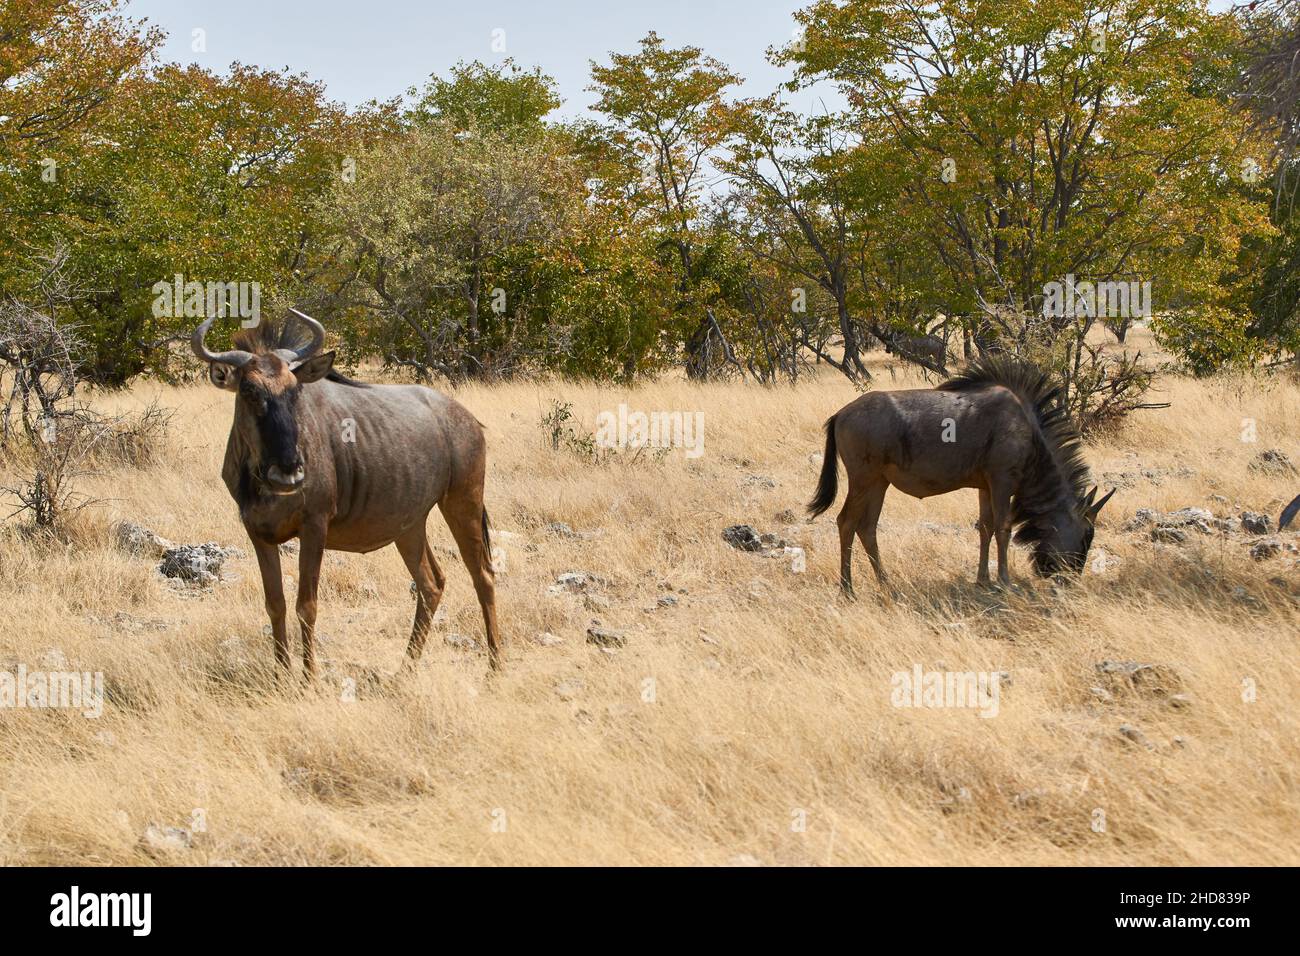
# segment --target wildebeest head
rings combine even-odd
[[[236,393],[234,429],[248,457],[245,465],[250,475],[272,494],[292,494],[299,490],[306,480],[306,461],[300,435],[299,400],[302,386],[319,380],[330,373],[336,353],[318,354],[326,339],[322,325],[300,312],[291,309],[311,333],[311,341],[303,345],[290,338],[284,326],[272,333],[263,328],[236,338],[237,349],[216,354],[206,349],[205,338],[215,319],[209,318],[194,331],[191,342],[195,355],[209,363],[209,375],[213,385]]]
[[[1082,572],[1094,535],[1095,520],[1100,510],[1116,492],[1114,488],[1099,500],[1095,500],[1099,488],[1094,486],[1087,495],[1070,504],[1063,504],[1052,513],[1037,521],[1017,534],[1017,541],[1034,544],[1031,558],[1036,572],[1043,577],[1049,577],[1067,571],[1077,574]]]

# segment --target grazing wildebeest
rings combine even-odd
[[[920,360],[928,363],[943,374],[947,374],[947,347],[945,341],[937,335],[931,334],[915,336],[898,333],[886,334],[884,342],[887,353],[900,355],[905,358],[915,361]]]
[[[877,548],[876,527],[889,485],[920,499],[962,488],[978,488],[980,545],[979,583],[989,583],[988,559],[991,536],[997,539],[1000,584],[1009,585],[1008,542],[1014,525],[1016,542],[1033,545],[1032,562],[1041,576],[1082,569],[1093,537],[1095,517],[1114,491],[1096,501],[1096,487],[1085,493],[1089,472],[1082,458],[1079,437],[1058,401],[1059,391],[1037,367],[1010,358],[990,355],[976,359],[965,372],[931,389],[870,392],[847,405],[826,422],[825,457],[815,498],[807,507],[813,517],[829,509],[837,494],[837,456],[844,462],[848,478],[847,498],[838,517],[841,551],[841,586],[852,596],[851,551],[854,534],[861,538],[880,583],[886,583]]]
[[[459,403],[431,389],[413,385],[370,385],[352,381],[333,370],[334,352],[320,353],[326,334],[320,323],[294,310],[301,322],[266,323],[236,334],[233,351],[210,353],[204,339],[214,320],[209,318],[192,334],[192,350],[208,364],[212,383],[237,395],[222,473],[256,553],[273,632],[276,661],[287,671],[290,663],[279,544],[297,536],[300,542],[300,569],[296,607],[301,630],[304,677],[316,675],[313,637],[320,569],[325,549],[367,553],[395,543],[416,584],[417,606],[405,666],[418,660],[446,582],[426,537],[427,517],[439,505],[471,576],[484,617],[491,667],[499,667],[499,643],[487,514],[484,507],[485,443],[481,423]]]

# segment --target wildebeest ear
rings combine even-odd
[[[1113,487],[1104,497],[1089,506],[1088,513],[1090,518],[1095,519],[1101,509],[1115,493],[1117,489]]]
[[[239,369],[227,364],[214,362],[209,364],[209,374],[210,380],[216,387],[231,391],[237,391],[239,386]]]
[[[336,356],[334,351],[312,357],[293,369],[293,373],[301,384],[308,384],[324,378],[331,370]]]

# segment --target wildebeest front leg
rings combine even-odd
[[[275,659],[285,673],[289,670],[290,665],[286,617],[287,606],[284,596],[279,549],[278,545],[252,540],[262,579],[266,611],[270,620],[274,643]]]
[[[998,558],[998,580],[1001,586],[1010,587],[1009,560],[1009,545],[1011,533],[1011,509],[1010,505],[1011,495],[1009,490],[994,484],[990,488],[992,522],[997,544]]]
[[[445,576],[436,561],[427,540],[424,521],[418,527],[397,541],[396,545],[416,586],[417,596],[417,608],[404,666],[412,665],[420,657],[445,587]]]
[[[979,566],[977,574],[977,584],[986,585],[990,584],[989,567],[990,544],[993,534],[994,526],[990,491],[986,488],[979,488],[979,506],[980,510],[978,526],[980,537],[980,553]]]
[[[317,599],[321,567],[325,545],[325,528],[314,524],[303,527],[300,535],[299,578],[296,611],[300,627],[305,681],[311,681],[317,677],[314,642],[314,630],[317,614]]]

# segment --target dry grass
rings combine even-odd
[[[177,592],[156,577],[153,562],[115,551],[107,527],[127,516],[176,541],[247,545],[218,473],[232,398],[209,387],[175,390],[148,384],[100,404],[118,412],[157,399],[176,410],[169,449],[146,468],[116,468],[86,483],[88,493],[111,501],[87,514],[67,545],[0,530],[0,670],[60,650],[74,668],[104,672],[109,700],[97,721],[63,711],[0,711],[0,863],[541,864],[1294,864],[1300,861],[1299,572],[1294,555],[1253,562],[1242,540],[1201,537],[1164,548],[1120,527],[1138,506],[1277,511],[1300,488],[1247,470],[1256,451],[1278,445],[1295,457],[1300,388],[1289,383],[1161,381],[1172,409],[1139,413],[1125,430],[1090,449],[1095,472],[1134,472],[1104,514],[1096,543],[1118,561],[1062,593],[1029,580],[1026,558],[1015,555],[1016,592],[1003,596],[975,588],[974,492],[921,501],[890,493],[880,534],[884,559],[903,592],[898,602],[880,600],[858,550],[859,603],[837,597],[834,511],[812,524],[776,520],[812,496],[823,420],[854,394],[831,374],[793,389],[667,382],[626,390],[557,383],[467,388],[458,396],[489,427],[489,507],[497,528],[517,533],[498,583],[508,669],[489,678],[483,653],[446,644],[446,634],[481,635],[480,619],[464,567],[449,555],[446,612],[413,679],[392,685],[414,611],[407,574],[395,550],[327,558],[320,625],[331,676],[320,689],[300,694],[273,687],[258,573],[250,556],[230,562],[231,578],[210,591]],[[546,446],[537,420],[561,397],[590,429],[602,408],[704,411],[705,455],[592,464]],[[890,706],[891,674],[913,668],[1009,672],[996,719],[969,709],[901,709]],[[1190,707],[1144,691],[1099,700],[1095,664],[1107,658],[1159,663]],[[736,552],[721,542],[721,529],[745,521],[807,548],[807,574],[793,574],[787,561]],[[579,568],[605,576],[606,608],[547,591],[558,574]],[[207,820],[190,849],[148,851],[140,839],[148,825],[190,827],[197,807]],[[628,632],[627,645],[612,656],[584,643],[591,619]],[[553,520],[604,533],[590,541],[560,539],[541,530]],[[1242,418],[1257,419],[1258,443],[1241,442]],[[1150,750],[1121,736],[1123,723],[1141,728]],[[436,548],[452,546],[437,517],[429,524]],[[357,701],[340,700],[344,678],[357,681]],[[554,648],[531,641],[543,630],[565,639]],[[1245,678],[1258,686],[1255,702],[1242,701]]]

